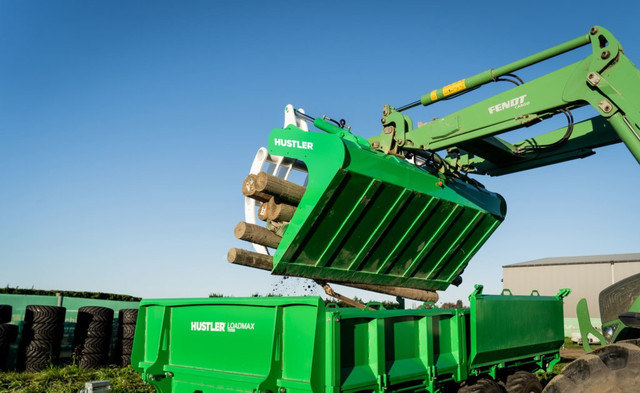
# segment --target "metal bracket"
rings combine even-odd
[[[326,282],[315,280],[318,285],[322,286],[326,294],[336,299],[344,302],[349,305],[359,309],[364,309],[368,307],[365,304],[350,298],[342,295],[334,291],[332,287]]]

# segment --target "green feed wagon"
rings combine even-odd
[[[367,309],[339,308],[316,297],[228,298],[143,300],[140,308],[131,364],[161,393],[191,393],[240,392],[252,393],[456,391],[463,381],[468,385],[490,383],[492,379],[506,381],[518,373],[535,378],[530,372],[547,369],[560,360],[558,350],[563,342],[563,297],[569,292],[563,289],[556,297],[541,296],[483,295],[480,285],[470,297],[470,309],[375,310],[372,304]]]

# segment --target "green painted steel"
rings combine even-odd
[[[607,29],[595,25],[588,34],[502,67],[489,70],[433,91],[412,104],[397,109],[387,106],[383,112],[383,133],[367,140],[381,152],[399,154],[405,151],[440,151],[448,148],[445,160],[453,170],[469,173],[501,175],[553,164],[594,154],[593,149],[622,141],[639,163],[640,161],[640,71],[626,56],[619,42]],[[453,113],[414,128],[411,118],[399,112],[420,105],[429,105],[442,99],[449,99],[506,76],[514,80],[512,72],[588,44],[592,53],[582,60],[505,91]],[[569,126],[513,143],[498,138],[500,134],[528,127],[556,115],[567,116]],[[599,115],[574,125],[570,111],[584,106],[591,106]]]
[[[132,366],[161,393],[261,392],[386,392],[412,390],[439,392],[443,387],[459,383],[472,375],[508,373],[516,368],[534,371],[551,366],[559,359],[562,331],[562,324],[551,334],[548,327],[539,329],[545,323],[539,320],[562,321],[562,297],[490,296],[475,294],[470,309],[364,310],[340,308],[326,304],[318,297],[232,298],[142,300],[132,355]],[[520,311],[517,318],[529,327],[519,332],[505,332],[505,319],[515,313],[499,314],[499,307]],[[526,338],[529,345],[519,344],[512,353],[502,352],[501,334],[512,346],[516,337]],[[521,312],[531,305],[535,311],[529,313]]]
[[[274,255],[273,273],[317,279],[333,282],[349,282],[443,290],[463,271],[470,259],[502,221],[506,213],[504,198],[481,187],[450,176],[421,169],[401,158],[383,154],[369,147],[366,141],[321,119],[315,119],[316,127],[331,133],[305,132],[293,126],[273,130],[269,139],[269,153],[299,159],[306,164],[309,174],[306,191]]]
[[[577,314],[583,347],[587,353],[593,350],[590,345],[588,335],[590,334],[597,338],[602,343],[607,343],[605,338],[600,331],[596,330],[592,325],[587,303],[586,299],[583,298],[578,301],[577,306]]]
[[[569,294],[570,290],[561,290],[556,297],[541,296],[535,291],[529,296],[514,296],[506,289],[502,295],[482,295],[482,286],[476,286],[476,290],[470,297],[471,307],[476,310],[471,320],[471,341],[470,360],[472,367],[483,367],[505,361],[512,361],[530,354],[543,354],[562,346],[564,341],[563,298]]]

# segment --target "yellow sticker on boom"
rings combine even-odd
[[[432,102],[437,100],[438,99],[436,90],[433,90],[430,94],[430,98]]]
[[[445,86],[442,90],[445,97],[458,92],[466,89],[465,81],[464,79],[459,81],[458,81],[449,85]]]

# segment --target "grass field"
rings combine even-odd
[[[149,385],[144,385],[139,375],[130,367],[122,368],[113,366],[95,370],[89,370],[81,369],[76,366],[71,365],[62,367],[53,367],[39,373],[22,373],[12,372],[0,373],[0,393],[6,392],[19,393],[76,393],[85,386],[85,382],[105,380],[109,380],[112,386],[111,393],[151,393],[156,391]],[[539,377],[544,386],[556,375],[561,372],[562,368],[576,358],[583,354],[582,347],[566,339],[565,348],[561,353],[563,357],[560,363],[556,365],[551,373],[540,373]]]
[[[25,393],[76,393],[85,386],[85,382],[108,380],[112,383],[111,393],[137,393],[156,392],[150,385],[144,385],[139,375],[130,367],[123,368],[114,366],[95,370],[87,370],[72,366],[54,367],[38,373],[18,373],[14,372],[0,373],[0,392]]]

